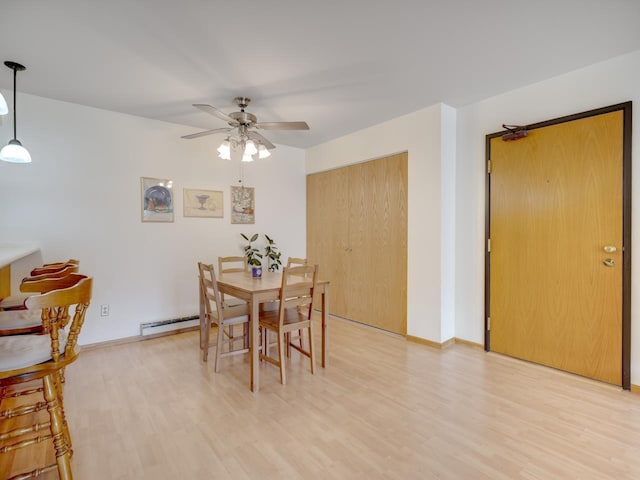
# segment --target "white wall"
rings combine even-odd
[[[449,318],[453,323],[453,312],[443,314],[443,301],[448,297],[442,292],[443,278],[453,281],[454,265],[441,263],[443,256],[443,238],[452,239],[452,229],[442,224],[453,225],[453,216],[443,220],[442,201],[451,195],[449,188],[455,184],[442,177],[455,174],[455,168],[443,168],[443,159],[453,162],[455,158],[455,111],[445,105],[436,105],[308,149],[306,154],[308,174],[340,167],[385,156],[408,150],[408,251],[407,334],[439,342],[447,340],[443,335],[452,333],[454,325],[442,326],[442,322]],[[445,152],[441,144],[445,138],[453,144]],[[451,268],[450,272],[443,273],[442,267]],[[447,187],[447,191],[443,193],[443,182]]]
[[[640,313],[637,300],[640,296],[640,240],[638,228],[640,224],[640,174],[637,146],[640,136],[640,51],[639,51],[500,95],[458,110],[457,150],[456,249],[456,336],[478,343],[483,343],[484,277],[485,135],[501,130],[501,124],[529,124],[627,101],[633,101],[633,168],[632,247],[635,252],[632,268],[632,343],[631,380],[633,384],[640,385]]]
[[[244,166],[245,185],[256,187],[256,225],[231,225],[229,215],[230,185],[238,185],[239,163],[217,159],[215,149],[221,138],[210,137],[187,141],[178,137],[195,130],[187,127],[86,107],[18,93],[18,137],[31,153],[34,163],[22,165],[0,162],[0,243],[35,243],[40,245],[43,262],[72,258],[80,259],[81,271],[95,277],[93,300],[80,340],[84,344],[138,335],[140,323],[197,314],[196,262],[200,260],[216,262],[217,256],[242,254],[240,233],[267,233],[275,239],[285,257],[306,255],[305,222],[306,208],[304,150],[279,145],[271,157]],[[175,223],[141,223],[140,176],[174,179]],[[182,217],[182,187],[224,191],[224,219]],[[0,118],[0,143],[5,144],[12,136],[12,114]],[[99,317],[99,304],[110,304],[110,317]],[[13,93],[3,90],[6,99],[11,103]]]

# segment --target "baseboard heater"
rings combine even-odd
[[[185,317],[159,321],[154,322],[142,323],[140,326],[140,336],[146,336],[177,330],[183,329],[199,325],[199,316],[195,315]]]

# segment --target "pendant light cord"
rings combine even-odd
[[[14,78],[13,99],[13,103],[14,131],[14,135],[13,139],[16,140],[17,138],[17,123],[16,119],[17,115],[16,104],[16,86],[17,68],[13,68],[14,74]]]

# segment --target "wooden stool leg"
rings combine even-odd
[[[57,465],[59,476],[61,480],[72,480],[72,476],[69,450],[66,442],[63,421],[59,401],[59,397],[56,386],[56,380],[52,377],[58,373],[54,373],[44,376],[44,394],[50,418]]]

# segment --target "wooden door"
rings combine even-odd
[[[334,170],[307,176],[307,257],[311,263],[319,265],[319,278],[329,280],[331,284],[331,292],[330,313],[346,318],[348,314],[347,310],[348,298],[347,277],[348,271],[347,267],[349,234],[348,225],[348,191],[348,176],[337,174]]]
[[[307,254],[310,261],[319,262],[322,278],[325,271],[331,283],[331,313],[346,318],[400,334],[406,334],[407,256],[407,154],[404,153],[307,176]]]
[[[490,320],[490,346],[491,350],[618,385],[622,384],[623,242],[623,141],[624,111],[618,110],[530,130],[526,138],[508,142],[496,137],[490,141]]]

